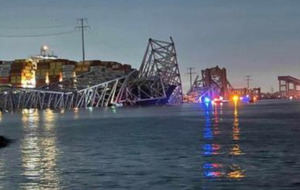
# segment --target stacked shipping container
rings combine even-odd
[[[8,61],[0,61],[0,84],[9,84],[10,80],[10,74],[11,66],[12,62]]]
[[[86,72],[90,71],[90,65],[91,61],[85,61],[84,63],[82,62],[77,63],[75,69],[76,75],[79,75]]]
[[[122,65],[121,63],[109,61],[92,60],[90,61],[85,61],[85,65],[84,63],[83,65],[81,61],[76,67],[76,73],[81,74],[79,73],[90,71],[95,71],[102,72],[113,73],[124,74],[129,72],[132,70],[130,65],[126,64]]]
[[[58,59],[56,60],[40,60],[37,65],[37,74],[36,76],[37,86],[42,86],[46,84],[60,82],[64,80],[65,79],[69,79],[75,76],[75,66],[76,62],[74,61],[66,60],[62,59]]]
[[[123,64],[123,69],[125,73],[130,73],[128,72],[132,71],[131,65],[125,64]]]
[[[130,65],[123,65],[117,62],[107,61],[94,60],[82,62],[77,62],[64,59],[42,59],[38,60],[26,59],[19,59],[21,60],[10,61],[12,62],[4,61],[0,61],[0,84],[7,84],[11,83],[14,87],[38,87],[46,85],[46,84],[60,82],[67,79],[71,79],[80,74],[91,71],[95,71],[94,72],[95,77],[88,77],[84,80],[90,81],[88,80],[98,80],[102,81],[109,80],[124,75],[132,70]]]
[[[79,75],[83,72],[81,68],[85,66],[89,68],[85,70],[85,72],[90,71],[89,75],[85,75],[85,77],[81,77],[77,78],[77,84],[81,86],[81,87],[85,87],[102,82],[103,82],[115,79],[115,78],[123,76],[130,71],[131,71],[131,67],[128,65],[123,65],[117,62],[108,61],[92,60],[88,60],[90,61],[85,61],[84,65],[82,62],[77,65],[75,70]]]
[[[13,86],[18,87],[35,87],[35,74],[36,66],[34,62],[30,59],[19,59],[21,60],[16,60],[11,64],[10,77],[10,81]]]
[[[36,78],[36,87],[44,86],[44,85],[49,83],[49,61],[45,60],[40,60],[37,65]]]
[[[75,67],[76,63],[77,62],[73,61],[66,60],[63,65],[62,68],[62,76],[63,80],[66,79],[70,79],[74,77],[75,77]]]
[[[61,74],[62,69],[63,61],[58,59],[59,60],[48,60],[50,61],[49,64],[49,83],[54,83],[63,81],[62,80],[62,72]]]

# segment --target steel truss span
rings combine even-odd
[[[127,76],[125,76],[109,81],[105,82],[83,89],[71,92],[55,91],[49,90],[27,89],[14,89],[14,88],[4,91],[0,96],[0,108],[3,110],[11,110],[29,108],[47,109],[45,108],[57,109],[86,108],[89,107],[105,107],[117,103],[116,99],[118,91],[123,87],[126,80]]]
[[[227,78],[226,68],[220,68],[217,66],[215,67],[206,69],[201,71],[201,78],[199,75],[196,77],[194,82],[191,88],[188,92],[188,95],[192,96],[194,101],[196,102],[200,100],[204,97],[214,97],[221,96],[227,99],[229,98],[229,94],[230,92],[233,88],[229,82]]]
[[[92,85],[81,84],[79,77],[77,86],[85,86],[81,88],[65,85],[70,81],[63,82],[60,84],[51,84],[42,88],[38,89],[12,88],[3,89],[0,93],[0,109],[10,111],[18,109],[32,108],[43,109],[68,109],[94,107],[106,107],[112,105],[125,105],[148,104],[177,104],[182,102],[182,87],[175,46],[171,37],[169,42],[150,39],[139,71],[134,70],[125,75],[105,82],[95,79]],[[82,77],[88,77],[89,73],[84,74],[87,75]]]
[[[172,37],[170,37],[170,42],[162,41],[158,40],[150,39],[149,40],[146,50],[139,72],[138,79],[144,81],[156,81],[162,83],[156,87],[151,88],[151,91],[157,92],[160,91],[164,96],[154,97],[159,99],[159,102],[165,101],[170,104],[177,104],[182,103],[183,99],[182,86],[181,78],[179,69],[175,45],[173,41]]]

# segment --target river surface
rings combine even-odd
[[[241,104],[237,105],[227,104],[212,107],[208,105],[190,104],[175,106],[93,109],[66,111],[50,111],[25,110],[15,113],[0,114],[0,134],[13,140],[9,146],[0,150],[0,189],[28,189],[32,190],[41,189],[152,189],[164,190],[187,189],[203,190],[234,189],[281,189],[300,189],[300,102],[279,100],[275,101],[264,101],[254,104]]]

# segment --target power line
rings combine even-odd
[[[80,29],[81,30],[82,46],[82,61],[84,64],[85,60],[85,48],[84,33],[85,29],[89,28],[89,26],[85,24],[87,24],[87,18],[79,18],[78,20],[79,24],[80,25],[75,27],[76,29]]]
[[[252,80],[250,75],[246,75],[245,78],[245,79],[247,83],[247,89],[251,88],[250,87],[250,81]]]
[[[53,25],[49,26],[25,26],[27,27],[21,26],[1,26],[1,29],[4,30],[18,30],[22,29],[27,30],[45,29],[49,29],[62,28],[67,28],[67,27],[71,28],[73,26],[68,25],[70,26],[66,25]]]
[[[192,83],[193,83],[192,79],[192,75],[197,73],[193,72],[194,68],[192,67],[188,67],[188,73],[185,74],[188,74],[190,77],[190,90],[192,87]]]
[[[74,30],[70,30],[72,31],[58,32],[54,33],[38,34],[34,34],[18,35],[4,35],[0,34],[0,38],[29,38],[40,37],[55,36],[69,34],[74,32]]]

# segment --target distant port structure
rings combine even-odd
[[[279,96],[280,96],[284,98],[289,98],[291,99],[296,98],[300,98],[300,79],[294,78],[296,77],[288,76],[278,76],[279,86]]]
[[[113,105],[136,105],[159,104],[177,104],[182,103],[183,97],[182,86],[175,45],[171,36],[169,41],[156,40],[149,38],[146,51],[139,69],[134,69],[129,65],[111,61],[89,60],[85,60],[78,62],[59,58],[52,53],[47,46],[41,46],[40,55],[30,57],[29,59],[22,59],[11,61],[0,61],[0,82],[1,86],[0,97],[0,109],[10,111],[27,108],[49,109],[66,109],[94,107],[105,107]]]
[[[214,67],[201,70],[201,74],[196,76],[194,82],[191,82],[191,86],[187,93],[184,97],[184,102],[192,103],[205,102],[223,102],[225,99],[230,101],[238,99],[245,102],[254,102],[259,99],[300,99],[300,79],[290,76],[278,76],[279,86],[279,92],[263,93],[261,92],[261,88],[259,87],[250,88],[250,84],[251,76],[249,75],[246,76],[247,87],[243,88],[234,88],[229,81],[227,75],[227,70],[218,66]]]

